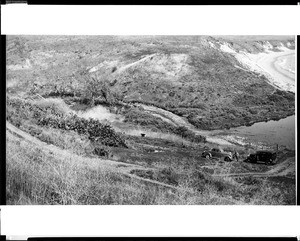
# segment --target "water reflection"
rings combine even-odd
[[[295,150],[295,115],[276,121],[260,122],[255,124],[251,126],[244,126],[236,128],[231,129],[218,134],[223,136],[226,139],[241,145],[253,144],[265,146],[276,146],[277,143],[280,146],[284,146],[290,149]]]

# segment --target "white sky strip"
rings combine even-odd
[[[225,236],[300,236],[299,224],[300,208],[291,206],[126,206],[6,206],[1,208],[1,233],[6,235],[27,236],[37,235],[48,236],[114,236],[118,237],[131,236]],[[55,35],[189,35],[292,35],[300,34],[300,6],[164,6],[30,6],[21,4],[1,5],[1,34],[18,35],[25,34],[44,35],[48,34]]]
[[[17,4],[1,6],[1,24],[2,34],[59,34],[63,35],[67,34],[76,35],[84,34],[105,35],[126,35],[130,34],[143,35],[147,34],[154,35],[189,35],[193,34],[222,35],[232,34],[251,35],[296,35],[299,31],[299,27],[294,24],[300,22],[300,6],[63,6],[44,6]]]

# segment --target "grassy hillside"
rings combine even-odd
[[[21,37],[11,36],[8,40],[7,62],[8,68],[8,93],[27,95],[38,93],[45,97],[54,96],[67,97],[73,101],[94,104],[93,99],[99,103],[112,103],[117,101],[130,102],[138,102],[155,105],[187,118],[189,122],[201,129],[216,129],[249,124],[254,122],[285,117],[294,113],[294,94],[285,92],[277,91],[267,83],[265,77],[236,67],[240,65],[234,57],[226,53],[210,47],[210,42],[218,46],[221,40],[217,38],[201,36],[162,36],[154,37],[148,36],[142,37],[110,36],[29,36]],[[252,52],[262,51],[261,41],[242,41],[232,40],[232,47]],[[279,44],[278,40],[270,41],[273,45]],[[290,39],[290,43],[294,44],[294,40]],[[286,44],[288,40],[281,42]]]
[[[278,205],[295,203],[295,152],[281,147],[278,153],[278,165],[271,166],[239,162],[225,162],[223,158],[205,159],[201,152],[217,145],[209,142],[199,129],[216,129],[251,124],[258,121],[281,118],[295,113],[294,93],[278,90],[268,84],[265,77],[244,68],[232,55],[220,50],[224,41],[234,49],[251,53],[263,51],[267,40],[277,52],[282,45],[293,50],[295,43],[293,37],[281,38],[258,37],[245,39],[228,36],[126,36],[9,36],[7,43],[7,97],[6,101],[7,139],[7,204],[211,204],[271,204]],[[226,152],[240,151],[240,160],[245,160],[249,153],[254,151],[250,147],[224,146]]]
[[[121,156],[125,159],[130,160],[132,166],[126,166],[128,161],[120,160],[116,163],[107,160],[103,160],[93,157],[82,157],[53,146],[48,146],[32,138],[28,139],[20,132],[7,131],[7,203],[11,205],[51,205],[60,204],[67,205],[74,204],[78,205],[139,204],[161,204],[165,205],[170,204],[225,205],[242,204],[253,204],[257,205],[268,204],[295,204],[295,181],[287,177],[275,177],[255,178],[248,176],[236,178],[226,175],[234,169],[243,172],[254,170],[248,163],[226,163],[213,160],[200,160],[195,155],[197,151],[190,148],[185,150],[178,146],[172,147],[167,143],[155,147],[168,146],[168,151],[156,154],[152,152],[148,154],[145,150],[135,151],[124,149],[119,150],[128,153]],[[215,177],[211,176],[212,171],[224,173],[224,177]],[[261,167],[257,166],[257,171],[265,171],[270,169],[265,166]]]

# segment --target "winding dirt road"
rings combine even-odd
[[[259,178],[259,177],[263,178],[264,177],[284,177],[294,179],[295,177],[295,157],[289,157],[282,162],[276,165],[271,167],[271,169],[265,172],[254,172],[234,173],[228,173],[214,174],[211,176],[216,177],[244,177],[248,176],[255,177]]]
[[[171,189],[180,191],[184,191],[184,189],[164,183],[157,181],[140,177],[130,173],[135,170],[145,170],[143,171],[153,170],[153,168],[147,168],[140,165],[133,164],[120,162],[107,159],[92,158],[88,157],[79,156],[66,150],[64,150],[54,145],[48,144],[25,132],[16,127],[8,122],[6,122],[7,135],[11,135],[15,136],[40,148],[44,152],[48,155],[52,155],[56,158],[63,161],[63,158],[80,159],[80,163],[88,163],[89,167],[94,163],[96,167],[107,170],[117,172],[123,175],[143,182],[150,183],[154,185]]]

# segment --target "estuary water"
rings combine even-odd
[[[267,122],[262,122],[256,123],[251,126],[243,126],[222,131],[213,131],[212,136],[218,136],[223,139],[227,140],[229,142],[243,146],[253,147],[257,149],[264,148],[276,148],[277,143],[280,147],[285,147],[292,150],[295,150],[295,139],[296,135],[295,124],[295,115],[276,121],[272,120]]]
[[[289,149],[295,150],[295,139],[296,135],[295,122],[295,115],[276,121],[272,120],[267,122],[262,122],[256,123],[251,126],[244,126],[230,129],[221,136],[228,141],[236,144],[245,145],[251,146],[255,148],[263,148],[268,147],[275,148],[276,144],[287,147]],[[259,63],[266,69],[272,73],[274,77],[283,82],[287,85],[291,86],[290,90],[293,90],[295,85],[295,55],[294,51],[289,51],[282,52],[278,57],[275,52],[274,54],[276,57],[268,59],[266,58],[269,61],[262,61],[265,59],[261,59]]]

